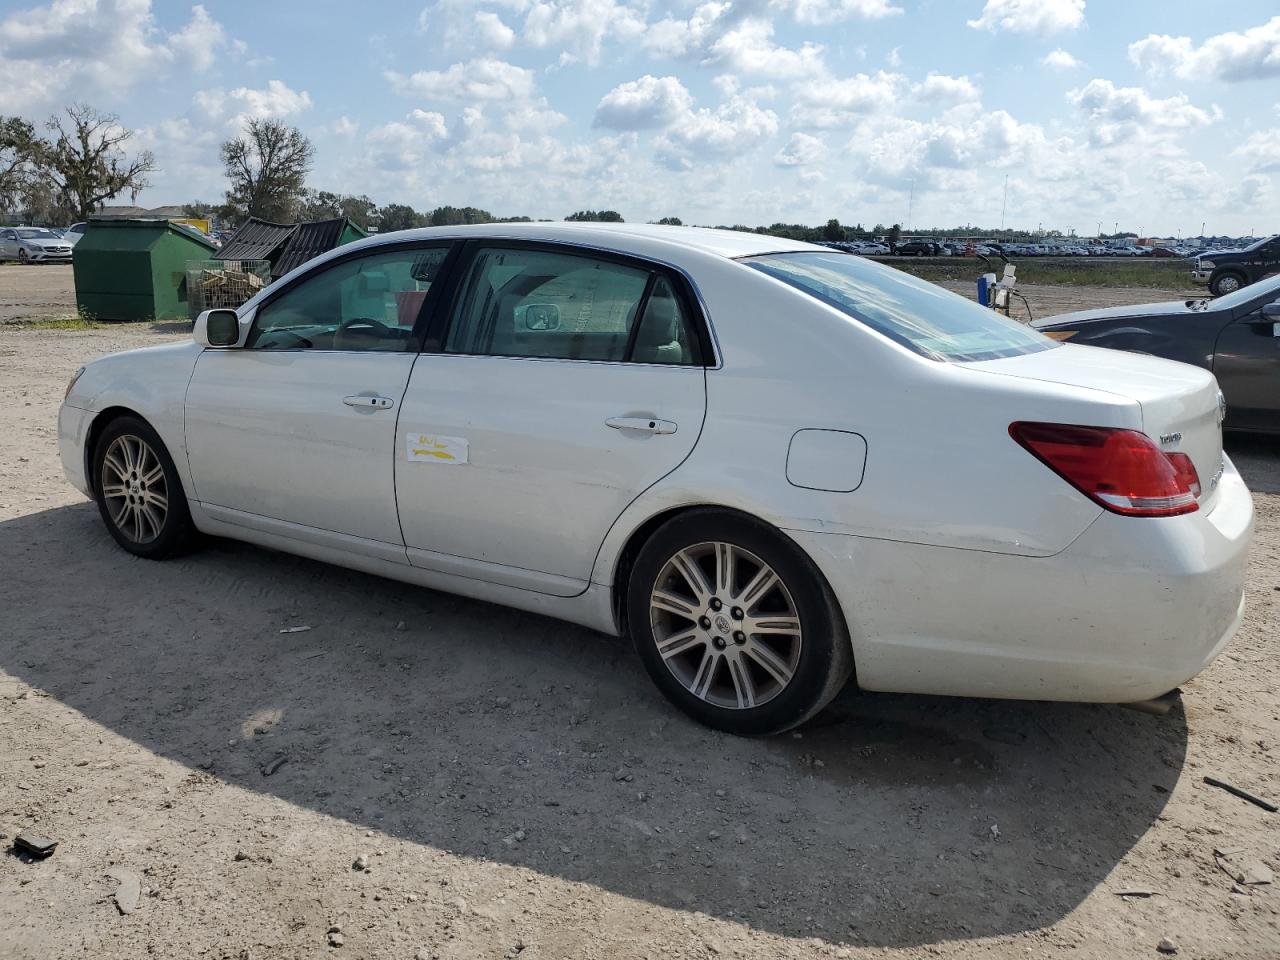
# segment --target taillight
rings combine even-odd
[[[1104,508],[1127,516],[1158,517],[1174,516],[1195,511],[1200,490],[1198,475],[1190,458],[1184,453],[1165,454],[1145,433],[1127,429],[1034,422],[1015,422],[1008,427],[1012,438],[1065,480]]]

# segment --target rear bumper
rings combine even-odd
[[[859,685],[872,690],[1002,698],[1098,702],[1131,702],[1159,696],[1201,672],[1227,645],[1242,620],[1245,568],[1253,521],[1252,498],[1229,460],[1210,510],[1155,521],[1104,513],[1068,548],[1049,558],[1032,558],[836,535],[788,531],[825,573],[845,614],[853,642]]]
[[[59,410],[58,421],[58,435],[59,453],[65,475],[69,483],[86,496],[93,500],[93,494],[86,475],[86,465],[85,444],[89,427],[94,416],[91,412],[63,403]]]

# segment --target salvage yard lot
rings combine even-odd
[[[1279,889],[1239,886],[1215,863],[1214,850],[1230,847],[1280,870],[1280,818],[1201,782],[1211,774],[1272,799],[1279,795],[1276,636],[1280,608],[1280,441],[1233,438],[1228,445],[1255,491],[1258,521],[1248,584],[1249,616],[1227,654],[1185,689],[1181,705],[1163,719],[1111,707],[847,693],[797,736],[745,741],[696,727],[660,700],[628,646],[572,626],[225,541],[170,564],[134,560],[113,545],[91,505],[61,479],[54,418],[67,378],[80,363],[105,352],[179,340],[178,324],[72,330],[0,328],[0,739],[0,833],[32,826],[61,843],[49,860],[28,864],[8,855],[0,876],[5,958],[276,957],[475,958],[920,956],[933,946],[953,956],[1153,957],[1162,936],[1177,941],[1180,957],[1280,956]],[[68,314],[53,268],[0,268],[0,311],[26,297],[24,318]],[[1179,291],[1027,287],[1036,313],[1179,296]],[[117,910],[112,867],[136,873],[144,892],[134,913]],[[327,947],[330,927],[341,928],[342,948]]]

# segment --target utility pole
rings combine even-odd
[[[913,213],[914,183],[914,178],[912,178],[910,182],[909,195],[909,204],[907,220],[903,227],[909,231]]]
[[[1007,208],[1008,176],[1007,173],[1004,182],[1001,222],[1000,227],[1003,232],[1005,225],[1005,221]]]

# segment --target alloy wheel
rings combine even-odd
[[[1217,286],[1220,294],[1225,294],[1234,292],[1239,289],[1241,285],[1239,280],[1234,276],[1229,275],[1221,278],[1218,282]]]
[[[100,485],[110,519],[123,536],[138,544],[147,544],[157,539],[163,531],[169,508],[168,489],[163,467],[155,452],[147,442],[137,436],[124,434],[114,440],[105,453],[101,467]]]
[[[685,547],[670,558],[658,573],[649,601],[652,636],[665,665],[686,690],[708,704],[729,709],[750,709],[767,703],[788,688],[798,668],[802,643],[801,621],[792,594],[780,576],[758,556],[729,542],[706,542]]]

